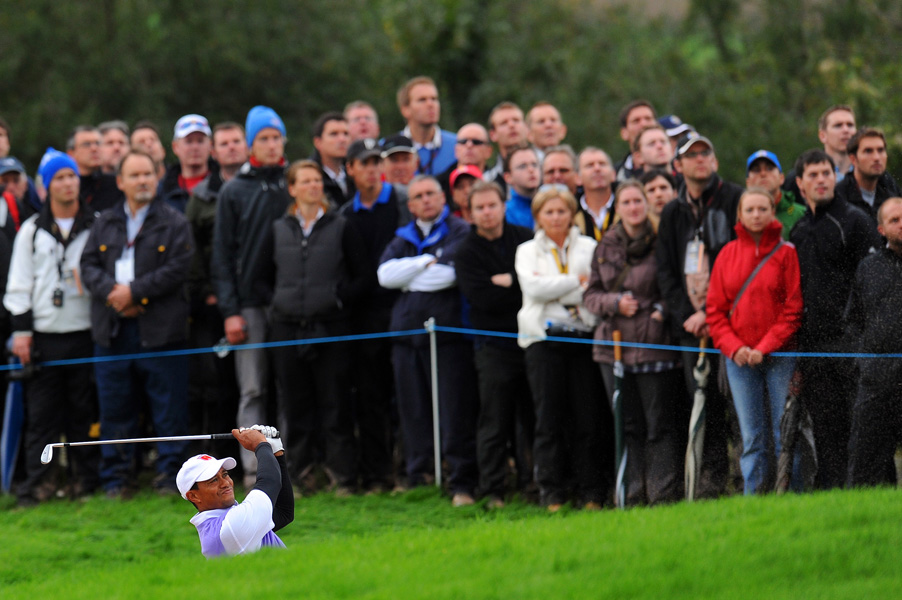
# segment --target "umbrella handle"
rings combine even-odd
[[[622,347],[619,345],[622,340],[621,330],[614,330],[612,336],[613,340],[614,356],[614,360],[618,362],[622,361]]]

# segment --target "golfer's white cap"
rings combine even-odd
[[[197,481],[205,481],[215,477],[223,466],[227,470],[235,468],[237,463],[233,457],[227,457],[223,459],[218,459],[206,454],[201,454],[192,457],[185,461],[177,474],[176,481],[178,489],[183,498],[187,499],[186,494],[194,485]]]

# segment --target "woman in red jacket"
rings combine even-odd
[[[793,244],[781,241],[782,224],[775,218],[774,197],[766,189],[752,187],[741,196],[738,209],[737,239],[725,246],[718,256],[712,271],[707,299],[707,321],[715,345],[726,357],[727,375],[742,434],[743,448],[740,464],[745,484],[745,494],[753,494],[763,489],[768,472],[767,435],[772,435],[776,456],[780,453],[780,422],[789,385],[795,366],[795,358],[770,356],[774,352],[795,348],[795,336],[800,324],[802,304],[798,258]],[[770,403],[770,424],[766,423],[765,386]]]

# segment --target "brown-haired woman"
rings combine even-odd
[[[596,250],[589,285],[583,297],[586,307],[601,318],[594,339],[612,341],[614,332],[619,330],[625,342],[661,345],[671,343],[665,321],[667,311],[657,284],[655,252],[656,230],[649,218],[649,204],[642,184],[634,179],[619,183],[615,197],[615,210],[620,219],[602,239]],[[626,455],[626,504],[653,504],[678,500],[681,494],[673,389],[679,387],[679,374],[676,370],[678,355],[673,351],[648,348],[623,347],[624,374],[621,391]],[[614,354],[611,345],[595,345],[593,352],[595,361],[599,363],[609,397],[614,393]]]
[[[270,340],[278,342],[343,335],[347,334],[347,310],[363,290],[371,286],[375,276],[360,237],[338,212],[327,210],[320,167],[312,161],[297,161],[290,166],[286,174],[289,193],[295,200],[284,217],[274,222],[271,243],[273,292],[270,321]],[[278,385],[278,408],[285,421],[286,449],[291,475],[297,489],[310,491],[311,475],[318,461],[320,441],[324,448],[323,466],[333,485],[341,492],[348,493],[356,487],[356,451],[350,402],[346,354],[342,344],[328,343],[312,345],[286,345],[273,349],[273,363]]]

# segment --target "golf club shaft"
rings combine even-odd
[[[200,440],[214,440],[233,439],[232,433],[218,433],[216,434],[208,434],[180,436],[135,438],[104,440],[96,440],[80,442],[63,442],[51,444],[53,447],[64,448],[82,446],[117,444],[185,441]]]

